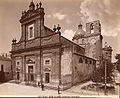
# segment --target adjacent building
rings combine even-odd
[[[76,84],[87,80],[90,79],[96,67],[96,59],[93,58],[97,58],[101,55],[98,51],[100,50],[96,50],[95,55],[90,54],[92,56],[86,55],[90,53],[88,53],[85,47],[87,47],[88,46],[82,47],[79,43],[75,42],[76,37],[73,38],[73,42],[62,36],[61,35],[60,29],[61,29],[60,25],[59,25],[52,30],[44,25],[44,17],[45,13],[44,12],[44,8],[42,8],[41,3],[40,3],[35,6],[34,2],[31,2],[27,11],[22,12],[22,15],[20,20],[22,33],[21,31],[21,37],[19,41],[17,43],[16,39],[12,39],[12,48],[11,52],[12,54],[12,58],[13,78],[21,83],[24,83],[29,85],[33,85],[37,86],[39,84],[44,84],[46,87],[57,88],[59,84],[61,90],[67,89]],[[96,39],[100,45],[101,45],[101,39],[102,39],[101,35],[97,33],[100,33],[97,29],[95,35],[94,33],[91,37],[91,43],[95,44],[92,39]],[[89,42],[86,35],[86,37],[82,40]],[[99,27],[98,25],[100,25],[98,21],[96,24],[97,24],[97,28]],[[100,47],[101,50],[101,46],[100,46],[96,45],[94,46],[96,47]],[[81,30],[81,25],[79,27]],[[88,51],[91,52],[91,50]]]
[[[12,60],[6,56],[2,55],[1,57],[0,55],[0,82],[4,82],[9,80],[12,79]]]
[[[72,42],[74,42],[85,49],[85,56],[87,56],[96,60],[97,61],[96,63],[96,67],[99,67],[100,65],[100,59],[102,55],[102,40],[103,38],[101,34],[101,25],[99,20],[95,21],[87,23],[86,22],[86,27],[85,29],[86,31],[83,30],[82,25],[83,24],[78,25],[78,29],[75,34],[72,40],[74,41]]]
[[[113,63],[111,62],[112,58],[112,51],[113,51],[112,47],[107,44],[107,42],[105,42],[105,45],[103,49],[102,47],[102,51],[103,59],[104,59],[110,63]]]

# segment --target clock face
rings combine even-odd
[[[95,38],[93,38],[90,40],[91,44],[94,44],[96,42]]]

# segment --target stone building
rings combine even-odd
[[[112,58],[112,51],[113,51],[112,47],[107,45],[107,42],[105,42],[105,45],[103,49],[102,47],[102,51],[103,59],[107,60],[109,63],[113,63],[111,62]]]
[[[101,34],[101,25],[99,20],[95,21],[87,23],[86,24],[86,30],[85,32],[82,28],[82,24],[78,25],[78,29],[75,34],[72,40],[74,40],[72,41],[79,45],[85,49],[85,56],[87,56],[96,60],[97,61],[96,64],[97,68],[100,64],[100,58],[102,55],[102,40],[103,38]]]
[[[9,80],[12,79],[12,60],[9,58],[3,55],[1,56],[0,57],[0,82],[4,82]]]
[[[45,13],[44,12],[44,8],[42,8],[41,3],[40,3],[35,6],[34,2],[31,2],[27,11],[22,12],[22,15],[20,20],[22,32],[21,33],[21,37],[19,41],[17,43],[16,39],[12,39],[12,49],[11,51],[12,55],[13,75],[14,79],[22,83],[28,84],[32,85],[43,84],[47,87],[56,88],[59,84],[61,90],[69,88],[74,85],[81,82],[91,78],[92,75],[95,69],[96,62],[97,61],[92,58],[85,56],[85,49],[77,44],[69,40],[62,36],[60,30],[61,28],[58,24],[58,28],[54,27],[53,30],[50,29],[44,25],[44,17]]]

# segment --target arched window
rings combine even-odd
[[[79,59],[79,63],[83,63],[83,59],[80,57]]]

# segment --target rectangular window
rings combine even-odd
[[[21,64],[19,63],[21,62],[17,62],[17,65]]]
[[[21,60],[19,59],[20,60],[16,60],[16,66],[19,66],[20,68],[21,64]]]
[[[30,27],[30,38],[34,37],[33,36],[33,27]]]
[[[34,24],[32,24],[28,26],[28,40],[35,38],[34,37]]]
[[[50,64],[50,60],[45,60],[45,64],[48,64],[46,65]]]
[[[44,65],[51,65],[51,58],[44,58]]]

